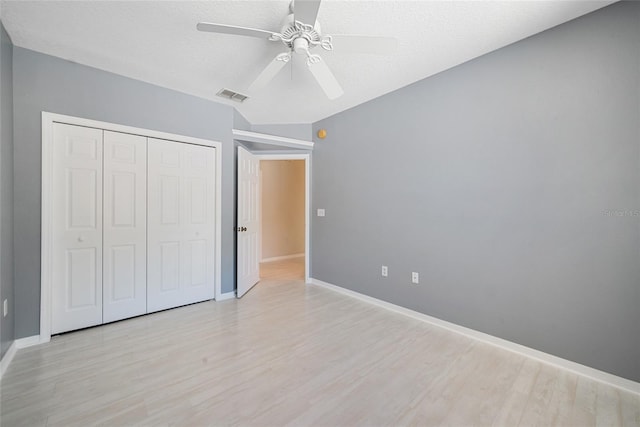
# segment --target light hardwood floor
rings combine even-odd
[[[262,282],[240,300],[206,302],[57,337],[47,344],[20,350],[2,380],[1,426],[87,425],[296,425],[352,426],[357,425],[577,425],[640,425],[640,397],[383,309],[329,290],[302,283],[301,259],[264,265]]]

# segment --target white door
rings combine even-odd
[[[260,224],[258,212],[259,202],[258,184],[259,180],[259,160],[244,148],[238,146],[238,195],[237,220],[237,298],[241,297],[259,281],[259,231]]]
[[[58,333],[95,325],[102,323],[102,160],[103,149],[102,144],[103,130],[62,124],[53,125],[53,199],[52,280],[52,333]]]
[[[148,138],[148,187],[147,310],[150,312],[215,298],[215,148],[206,147]]]
[[[103,319],[105,323],[139,315],[146,313],[146,222],[147,184],[146,179],[147,169],[146,137],[109,131],[104,131],[104,225],[103,248]]]

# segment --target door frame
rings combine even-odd
[[[277,154],[279,153],[260,154],[260,152],[253,152],[259,161],[266,160],[305,160],[305,283],[311,283],[310,276],[310,240],[311,236],[310,229],[311,212],[310,205],[311,196],[310,192],[311,180],[311,153],[297,154]],[[260,220],[262,217],[262,211],[261,207],[262,201],[262,175],[260,172],[260,178],[259,182],[260,188],[259,193],[260,197],[259,210]],[[262,228],[260,234],[260,245],[262,244]],[[260,247],[260,253],[262,253],[261,245]]]
[[[49,342],[51,337],[51,298],[52,234],[53,226],[51,220],[53,209],[52,197],[53,151],[52,147],[54,123],[62,123],[142,136],[210,147],[214,147],[216,151],[215,192],[215,219],[216,223],[215,234],[215,298],[221,298],[221,268],[222,262],[221,249],[222,229],[221,225],[222,177],[222,142],[197,138],[94,120],[42,111],[42,130],[41,205],[41,271],[40,324],[39,343]]]

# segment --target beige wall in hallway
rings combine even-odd
[[[305,233],[304,213],[305,207],[305,164],[303,160],[262,160],[261,164],[262,184],[262,259],[298,254],[304,253],[305,243],[304,239]]]

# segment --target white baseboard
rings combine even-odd
[[[48,342],[48,340],[46,341],[41,340],[41,339],[40,335],[36,335],[32,336],[18,339],[15,342],[17,349],[20,349]]]
[[[332,290],[407,316],[448,330],[501,348],[577,374],[608,385],[640,395],[640,383],[624,378],[562,358],[537,350],[500,338],[446,321],[403,307],[344,288],[317,279],[311,278],[308,283]]]
[[[259,262],[263,263],[267,263],[270,262],[279,261],[297,258],[304,257],[306,253],[299,253],[297,254],[296,254],[281,256],[274,257],[264,258]]]
[[[215,300],[219,302],[220,301],[222,301],[235,298],[236,296],[236,294],[233,290],[232,292],[223,293],[216,298]]]
[[[9,366],[15,355],[17,350],[16,343],[14,340],[0,361],[0,381]]]
[[[39,344],[41,344],[40,335],[33,336],[14,340],[5,354],[0,361],[0,380],[8,368],[14,357],[18,349],[24,348]]]

